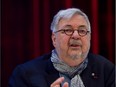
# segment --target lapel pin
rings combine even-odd
[[[98,78],[96,74],[94,73],[92,73],[92,77],[95,79],[97,79]]]

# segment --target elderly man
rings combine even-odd
[[[76,8],[70,8],[68,9],[59,11],[54,17],[53,21],[51,25],[52,34],[52,38],[53,44],[55,48],[50,54],[44,55],[34,60],[24,64],[18,66],[14,71],[13,75],[12,75],[9,83],[9,87],[114,87],[114,65],[109,61],[105,58],[101,56],[92,54],[89,53],[91,36],[91,29],[89,20],[85,13],[84,13],[80,10]]]

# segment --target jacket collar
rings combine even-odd
[[[59,78],[59,72],[54,68],[53,63],[51,62],[51,58],[48,59],[47,64],[46,64],[47,66],[46,66],[46,73],[48,74],[46,75],[46,80],[47,80],[49,87],[56,79]],[[51,54],[50,54],[51,55]],[[51,56],[50,57],[51,57]]]

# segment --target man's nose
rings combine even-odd
[[[80,36],[77,30],[75,30],[72,35],[73,40],[74,39],[76,39],[80,38]]]

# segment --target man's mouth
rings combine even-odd
[[[70,47],[73,48],[80,48],[82,46],[78,44],[71,44]]]
[[[69,43],[69,47],[71,48],[78,49],[82,47],[82,45],[80,41],[75,40],[71,40]]]
[[[74,44],[69,45],[72,47],[79,47],[81,45]]]

